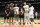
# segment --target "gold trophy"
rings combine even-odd
[[[17,16],[17,12],[16,10],[16,14]]]
[[[27,13],[29,12],[25,10],[25,13]],[[24,8],[27,9],[27,7]]]
[[[24,11],[22,9],[21,15],[23,15]]]
[[[28,11],[25,11],[25,13],[28,13]]]

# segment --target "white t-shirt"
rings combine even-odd
[[[14,9],[14,7],[10,7],[11,10],[11,8]]]
[[[34,8],[33,6],[29,8],[29,14],[33,14],[34,10],[33,12]]]
[[[19,14],[19,7],[18,7],[13,8],[17,11],[17,14]],[[16,12],[15,13],[16,15]]]
[[[29,5],[27,5],[23,6],[23,7],[25,11],[29,11]]]

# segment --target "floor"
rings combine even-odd
[[[33,27],[29,25],[28,24],[26,25],[17,25],[13,24],[15,25],[12,24],[7,26],[10,27]],[[37,22],[35,23],[40,23],[40,20],[34,20],[34,23]],[[35,27],[40,27],[40,24],[34,24],[34,26]],[[0,27],[4,27],[4,23],[2,24],[0,24]],[[0,20],[0,22],[3,21],[5,20]],[[23,21],[24,20],[21,20],[22,23]],[[15,21],[16,20],[12,21],[15,22]],[[21,21],[20,20],[18,21],[19,22]],[[5,27],[7,27],[6,24]],[[26,21],[24,21],[24,22],[25,22]],[[28,21],[27,20],[27,22],[28,22]]]

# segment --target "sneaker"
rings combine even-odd
[[[22,24],[25,25],[25,23]]]
[[[14,24],[13,21],[12,24]]]
[[[19,25],[19,23],[17,22],[14,24]]]
[[[22,24],[21,22],[20,25]]]
[[[31,26],[34,27],[34,22],[31,22]]]
[[[5,23],[4,26],[5,27]]]
[[[8,24],[11,25],[11,22]]]
[[[30,22],[27,23],[30,25]]]
[[[27,22],[24,24],[27,25]]]
[[[6,23],[7,27],[9,26],[8,22],[7,25]]]

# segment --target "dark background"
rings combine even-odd
[[[32,0],[34,1],[30,0],[26,1],[28,0],[0,0],[0,17],[3,17],[4,15],[5,6],[8,4],[13,3],[15,4],[17,1],[19,7],[21,3],[22,5],[23,2],[30,3],[34,6],[35,10],[34,9],[34,13],[37,12],[38,12],[38,18],[40,15],[40,0]],[[15,1],[16,1],[16,2],[15,3]]]

